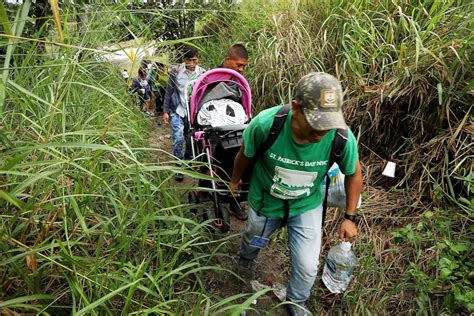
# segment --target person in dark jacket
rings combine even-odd
[[[152,86],[153,94],[155,101],[155,109],[156,113],[161,115],[163,112],[163,106],[166,90],[168,79],[168,71],[166,66],[163,63],[157,62],[153,70],[153,82]]]

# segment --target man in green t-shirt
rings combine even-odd
[[[243,273],[252,271],[254,261],[260,249],[266,246],[272,233],[283,225],[287,224],[292,268],[287,290],[287,300],[296,303],[287,305],[291,315],[308,314],[305,303],[308,298],[317,273],[322,233],[322,199],[321,184],[329,167],[328,163],[335,133],[338,128],[348,129],[348,137],[339,164],[340,170],[345,174],[346,202],[347,208],[345,218],[340,227],[340,238],[348,241],[357,235],[357,227],[355,223],[356,206],[362,189],[362,175],[359,160],[356,139],[345,123],[341,109],[343,94],[339,81],[331,75],[324,73],[311,73],[300,79],[296,87],[296,98],[292,102],[285,124],[272,146],[263,154],[257,158],[251,179],[248,199],[249,207],[249,218],[242,240],[240,251],[239,270]],[[238,188],[241,177],[268,136],[274,118],[280,107],[277,106],[263,111],[253,119],[243,133],[243,144],[235,159],[230,188],[234,193]]]

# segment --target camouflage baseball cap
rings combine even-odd
[[[344,119],[341,108],[343,101],[342,87],[338,80],[333,76],[329,74],[321,72],[313,72],[306,75],[299,80],[296,86],[296,101],[302,108],[306,119],[312,128],[318,130],[327,130],[335,128],[347,128]]]

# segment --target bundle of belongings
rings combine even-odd
[[[345,179],[345,175],[341,171],[337,163],[334,163],[328,171],[329,180],[330,180],[328,195],[327,204],[330,207],[341,208],[346,208],[346,202]],[[326,181],[323,180],[321,184],[321,188],[323,195],[327,194],[325,189],[326,185]],[[360,208],[361,204],[361,194],[357,204],[357,208]]]
[[[240,124],[244,124],[247,120],[247,116],[241,104],[240,103],[242,94],[237,84],[230,82],[219,82],[216,86],[211,89],[208,89],[206,93],[201,100],[198,109],[197,121],[200,126],[210,126],[214,127],[227,125]]]

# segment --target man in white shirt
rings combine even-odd
[[[181,159],[189,159],[189,150],[185,151],[183,147],[187,141],[185,136],[189,128],[186,115],[185,87],[187,82],[194,80],[206,71],[198,65],[199,59],[199,55],[197,49],[193,47],[188,46],[184,48],[183,63],[172,67],[169,73],[169,78],[166,90],[163,106],[163,122],[167,124],[170,123],[172,131],[172,137],[173,153],[176,158]],[[180,174],[176,174],[175,180],[182,181],[184,177]]]

